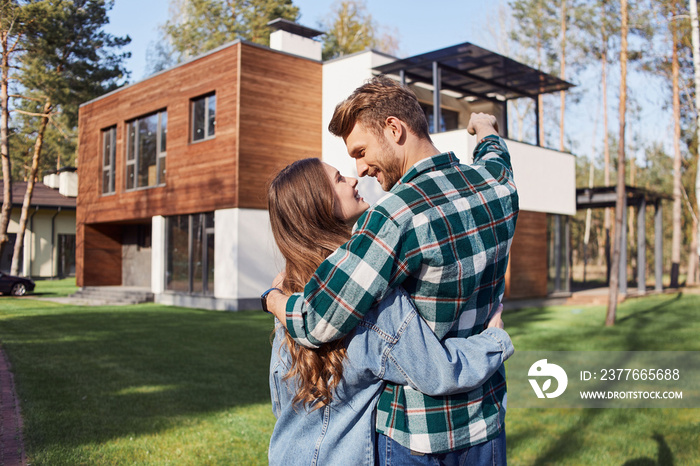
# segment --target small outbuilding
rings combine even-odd
[[[20,275],[37,278],[49,278],[75,276],[76,221],[77,171],[73,168],[65,168],[44,177],[44,183],[37,182],[34,188],[24,240],[19,271]],[[0,270],[10,272],[14,247],[19,229],[19,223],[22,206],[27,187],[27,182],[12,182],[12,211],[8,231],[9,241],[3,249],[0,259]],[[2,193],[3,182],[0,180],[0,193]]]

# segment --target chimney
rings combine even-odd
[[[323,32],[306,27],[282,18],[279,18],[267,23],[273,30],[270,35],[270,47],[275,50],[297,55],[314,60],[321,61],[322,55],[322,44],[312,38],[323,34]]]

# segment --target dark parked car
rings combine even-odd
[[[33,291],[35,287],[35,283],[31,279],[10,275],[0,271],[0,293],[9,294],[16,296],[22,296],[29,292]]]

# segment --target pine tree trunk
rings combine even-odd
[[[590,235],[592,220],[592,209],[588,208],[586,211],[586,214],[584,235],[583,266],[583,283],[586,284],[586,268],[587,270],[589,252],[588,251],[590,240]],[[594,165],[592,160],[590,164],[589,175],[589,187],[593,189],[594,175]]]
[[[7,32],[3,32],[0,38],[2,51],[1,63],[0,90],[0,156],[2,160],[3,184],[3,199],[2,208],[0,212],[0,257],[2,254],[3,250],[9,239],[7,232],[11,216],[12,204],[12,192],[11,161],[9,155],[9,100],[8,96],[9,78],[9,59],[8,36]]]
[[[603,225],[598,225],[597,232],[597,243],[598,249],[597,256],[597,260],[596,262],[599,267],[603,265],[605,257],[606,252],[605,237],[606,230],[603,223]],[[606,279],[605,275],[603,278]]]
[[[693,54],[695,93],[695,106],[697,118],[696,125],[696,140],[700,141],[700,30],[698,16],[697,4],[696,0],[689,0],[690,5],[691,25],[691,37]],[[700,216],[700,147],[696,146],[697,154],[696,177],[695,192],[696,190],[696,213]],[[698,253],[697,245],[698,231],[698,226],[694,224],[694,229],[695,247],[689,253],[695,257],[695,262],[697,265]]]
[[[544,122],[543,96],[542,94],[537,96],[538,104],[539,134],[538,132],[539,140],[539,147],[546,147],[545,141]]]
[[[536,118],[539,123],[538,128],[538,134],[536,135],[539,147],[546,147],[545,141],[544,122],[544,116],[543,95],[539,94],[537,97],[537,114]],[[536,48],[537,64],[537,69],[540,70],[542,69],[542,52],[543,48],[542,37],[538,34],[537,44]]]
[[[672,21],[669,26],[672,34],[672,83],[673,95],[672,99],[673,107],[674,130],[673,137],[674,156],[673,171],[673,199],[672,240],[671,259],[670,288],[677,288],[679,285],[679,275],[681,256],[682,226],[681,228],[682,216],[682,190],[681,167],[682,161],[681,157],[680,142],[681,131],[680,126],[679,70],[678,51],[678,34],[676,22]]]
[[[561,54],[560,75],[560,79],[565,80],[566,76],[565,72],[566,70],[566,41],[567,19],[567,5],[566,0],[562,0],[561,9]],[[563,152],[565,147],[565,136],[564,132],[565,128],[565,106],[566,102],[565,97],[565,91],[560,91],[560,151]]]
[[[612,264],[610,278],[610,288],[608,306],[605,323],[606,326],[614,326],[616,319],[617,300],[619,289],[619,272],[622,266],[627,266],[620,263],[620,257],[623,226],[623,211],[625,200],[625,146],[626,102],[627,56],[628,40],[627,42],[628,23],[627,0],[621,0],[621,40],[620,63],[621,73],[619,118],[620,130],[618,150],[617,177],[617,196],[615,214],[615,238],[613,244]]]
[[[38,171],[39,163],[43,142],[44,133],[49,121],[49,114],[52,108],[51,103],[48,99],[44,105],[43,114],[35,143],[31,166],[21,212],[19,224],[19,228],[13,254],[11,269],[11,274],[15,275],[19,275],[19,264],[28,218],[29,209]]]
[[[688,286],[697,284],[698,258],[697,250],[698,248],[698,223],[697,216],[693,215],[693,226],[691,236],[690,253],[688,257],[688,273],[686,283]]]
[[[603,107],[604,167],[604,182],[606,187],[611,186],[610,173],[610,150],[609,145],[608,122],[607,89],[607,44],[603,43],[603,48],[601,61],[602,65],[602,81],[601,85],[602,89]],[[611,234],[611,223],[612,212],[610,208],[604,208],[604,226],[605,230],[604,245],[605,250],[604,254],[606,266],[606,283],[610,283],[611,257],[610,259],[611,246],[610,242]],[[607,42],[607,38],[604,38],[604,43]]]
[[[628,239],[627,243],[629,252],[628,256],[628,260],[632,265],[632,277],[637,277],[637,264],[636,260],[637,256],[635,220],[636,219],[634,206],[628,206],[627,218],[628,222],[627,229],[628,235]],[[636,182],[635,178],[636,172],[636,164],[634,154],[630,158],[630,175],[629,186],[636,187]]]

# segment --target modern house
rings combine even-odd
[[[266,208],[266,184],[279,169],[299,158],[318,155],[352,177],[356,170],[341,141],[325,130],[335,105],[369,77],[383,72],[410,85],[424,104],[430,121],[441,121],[432,139],[440,149],[452,150],[466,162],[476,141],[464,130],[471,111],[488,111],[498,116],[501,128],[507,127],[507,99],[566,89],[570,84],[468,43],[404,60],[369,51],[322,63],[320,43],[312,39],[321,32],[279,19],[272,23],[271,48],[237,40],[178,66],[83,104],[80,110],[78,163],[80,178],[77,212],[77,286],[138,286],[151,289],[157,302],[215,309],[259,308],[259,293],[267,287],[282,265],[271,234]],[[546,296],[548,259],[547,218],[564,218],[576,214],[574,156],[509,140],[521,199],[521,213],[514,242],[507,292],[511,296]],[[370,200],[381,194],[376,180],[362,180],[363,195]],[[545,173],[558,173],[555,180],[543,182]]]
[[[35,184],[29,212],[27,227],[25,232],[19,271],[20,275],[41,278],[65,277],[75,275],[76,219],[77,174],[73,168],[65,168],[44,177],[44,182]],[[12,182],[12,197],[13,205],[8,231],[10,241],[6,245],[0,258],[0,270],[10,272],[14,247],[18,233],[21,210],[27,186],[27,182]],[[0,192],[2,192],[2,181],[0,181]]]
[[[453,151],[462,162],[469,163],[477,141],[466,129],[472,111],[495,114],[510,151],[520,199],[520,210],[506,280],[506,298],[540,297],[568,292],[568,221],[576,212],[575,159],[574,155],[508,139],[508,99],[531,98],[536,102],[539,94],[569,89],[571,84],[522,64],[469,43],[465,43],[400,60],[371,50],[324,63],[323,70],[323,154],[326,161],[349,173],[354,172],[354,162],[347,156],[343,142],[325,130],[337,103],[374,74],[387,74],[409,86],[421,102],[427,116],[433,142],[442,151]],[[377,182],[368,178],[360,183],[362,193],[370,191],[381,192]]]

